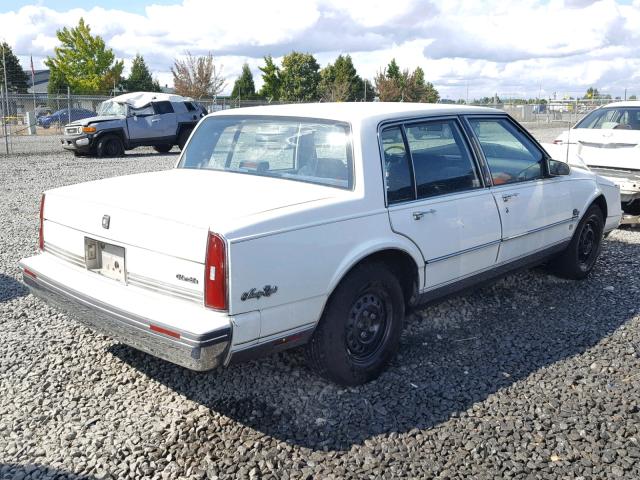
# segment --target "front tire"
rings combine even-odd
[[[387,366],[398,350],[405,310],[404,297],[399,281],[382,263],[370,263],[358,266],[345,277],[330,297],[318,326],[306,348],[306,355],[309,365],[320,375],[340,385],[351,386],[363,384],[377,378]]]
[[[601,209],[596,205],[591,205],[578,225],[571,241],[565,250],[552,260],[550,266],[553,272],[560,277],[577,280],[586,278],[593,269],[600,252],[602,243],[604,226],[604,216]]]
[[[124,146],[122,142],[121,138],[115,135],[105,135],[100,138],[97,144],[97,155],[100,157],[120,157],[124,156]]]

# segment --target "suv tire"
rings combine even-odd
[[[306,347],[306,355],[309,365],[320,375],[340,385],[350,386],[363,384],[378,377],[387,366],[398,350],[405,310],[404,296],[399,281],[383,263],[366,263],[357,267],[346,276],[330,297],[315,332]]]
[[[124,155],[124,146],[122,141],[120,137],[112,134],[102,136],[98,141],[97,146],[97,153],[98,157],[120,157]]]
[[[182,151],[193,129],[194,128],[183,128],[180,132],[178,136],[178,145],[180,150]]]
[[[159,153],[166,153],[170,151],[172,147],[172,145],[167,144],[165,145],[157,145],[153,147],[154,150]]]

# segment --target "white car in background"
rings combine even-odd
[[[640,223],[640,101],[628,101],[608,104],[589,113],[571,129],[562,133],[554,142],[556,148],[547,148],[556,153],[555,157],[576,165],[585,165],[595,173],[609,179],[620,187],[622,207],[624,215],[621,223],[632,224]]]
[[[620,193],[612,183],[589,172],[552,159],[520,125],[503,112],[488,108],[398,103],[322,103],[234,109],[210,114],[197,125],[174,169],[96,181],[49,190],[42,197],[40,220],[40,254],[20,261],[24,280],[33,292],[94,329],[144,351],[194,370],[204,370],[303,344],[313,369],[337,383],[354,386],[379,376],[398,349],[406,309],[524,267],[548,262],[555,272],[567,278],[584,279],[594,267],[604,234],[619,226]]]

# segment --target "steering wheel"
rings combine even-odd
[[[405,154],[405,150],[403,146],[397,145],[391,145],[391,146],[384,148],[384,151],[385,155],[394,156],[396,156],[400,154],[403,155]]]

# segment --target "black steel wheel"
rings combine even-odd
[[[550,262],[550,266],[554,272],[561,277],[573,279],[582,279],[588,276],[594,267],[601,250],[604,226],[604,216],[600,207],[594,204],[590,206],[584,216],[578,224],[571,241],[565,250]]]
[[[398,279],[383,263],[365,263],[353,269],[341,282],[330,297],[315,332],[306,347],[307,360],[315,371],[326,378],[341,385],[359,385],[377,378],[384,370],[397,351],[405,312],[404,295]]]
[[[97,153],[99,157],[119,157],[124,155],[124,146],[121,138],[115,135],[105,135],[100,138],[97,144]]]

